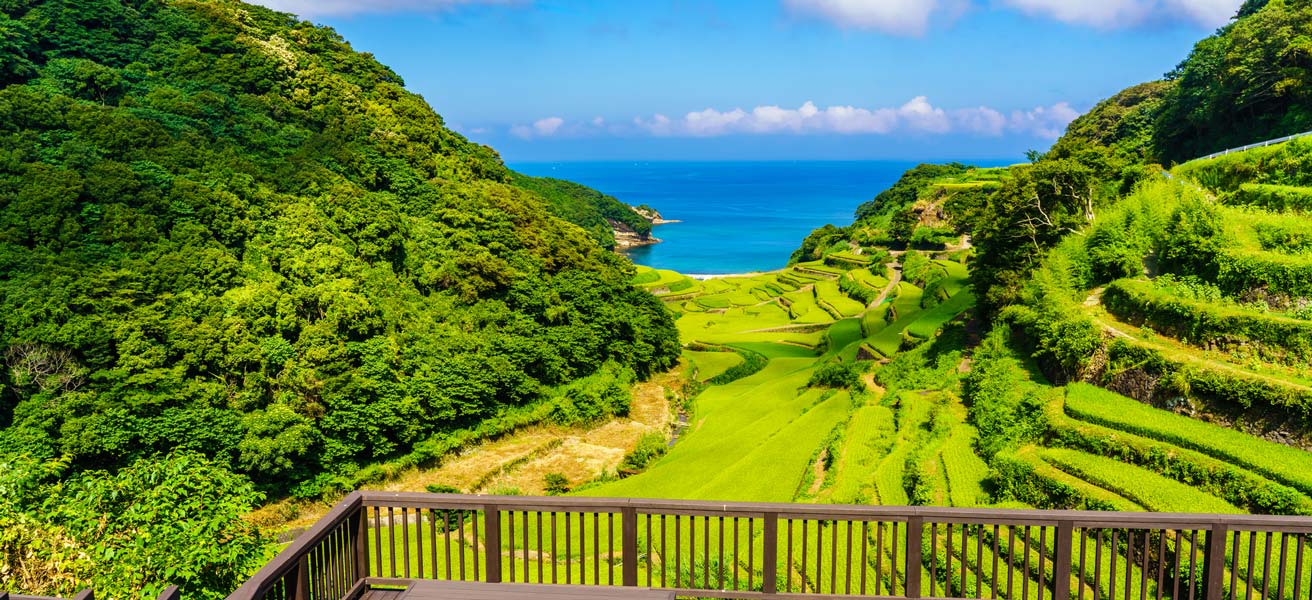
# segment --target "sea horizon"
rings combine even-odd
[[[666,218],[680,222],[655,226],[652,234],[663,242],[624,251],[635,264],[699,275],[718,275],[772,271],[786,266],[790,256],[812,230],[830,223],[841,228],[852,223],[855,209],[895,183],[903,172],[926,160],[659,160],[577,160],[512,162],[508,166],[527,175],[563,179],[589,186],[631,205],[649,205]],[[958,161],[984,167],[1013,165],[1011,158],[991,161]]]

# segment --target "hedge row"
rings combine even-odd
[[[1063,509],[1121,511],[1143,511],[1141,507],[1126,499],[1065,474],[1037,458],[1022,452],[1014,454],[997,454],[991,462],[992,472],[991,479],[995,500],[1004,501],[1012,500],[1042,509]]]
[[[1246,411],[1275,411],[1296,419],[1304,425],[1312,422],[1312,390],[1294,383],[1283,383],[1245,372],[1203,368],[1171,361],[1156,350],[1139,345],[1124,339],[1117,339],[1108,346],[1108,376],[1128,370],[1137,369],[1158,379],[1154,393],[1164,395],[1180,395],[1197,398],[1209,398]]]
[[[1084,422],[1067,417],[1063,410],[1066,403],[1058,399],[1049,410],[1049,443],[1054,446],[1075,449],[1147,469],[1174,480],[1194,486],[1210,494],[1255,513],[1266,514],[1312,515],[1312,499],[1292,488],[1269,480],[1245,469],[1169,442],[1155,441],[1124,431]],[[1080,386],[1076,388],[1075,394],[1085,394],[1083,390]],[[1067,412],[1083,414],[1078,409]],[[1176,416],[1161,410],[1164,415]],[[1126,402],[1136,402],[1125,397]]]
[[[1219,426],[1151,407],[1129,398],[1087,384],[1074,384],[1067,389],[1065,413],[1079,420],[1144,437],[1201,453],[1271,479],[1312,496],[1312,455],[1302,450],[1267,441],[1237,430]]]
[[[1231,192],[1246,183],[1257,183],[1299,185],[1312,185],[1312,139],[1300,138],[1285,143],[1252,149],[1211,159],[1193,161],[1176,167],[1175,174],[1193,180],[1211,189]]]
[[[866,305],[870,304],[879,295],[878,291],[860,282],[848,273],[846,273],[838,279],[838,288],[846,295],[854,300]]]
[[[706,381],[710,385],[724,385],[752,375],[764,369],[769,363],[768,357],[755,351],[739,347],[732,347],[732,351],[736,352],[743,358],[743,362],[733,366],[724,372]]]
[[[1060,448],[1049,448],[1041,451],[1041,458],[1058,469],[1079,479],[1109,490],[1140,504],[1152,512],[1191,512],[1233,514],[1242,513],[1240,509],[1223,500],[1196,488],[1112,459],[1075,450]]]
[[[1140,280],[1117,280],[1107,287],[1102,299],[1103,304],[1111,313],[1124,320],[1137,324],[1148,323],[1154,330],[1168,334],[1192,344],[1211,343],[1226,346],[1245,341],[1258,342],[1257,352],[1265,359],[1275,362],[1305,364],[1312,360],[1312,321],[1260,313],[1230,304],[1198,301],[1173,295],[1156,288],[1153,283]]]
[[[1230,247],[1219,251],[1216,255],[1218,274],[1217,284],[1227,293],[1240,295],[1250,290],[1264,288],[1272,292],[1286,294],[1296,297],[1312,297],[1312,256],[1283,254],[1267,251]]]
[[[1238,189],[1221,197],[1226,204],[1258,207],[1277,212],[1295,211],[1302,212],[1312,212],[1312,188],[1295,186],[1260,184],[1250,184],[1242,184]]]

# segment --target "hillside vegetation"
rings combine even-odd
[[[1134,86],[1097,105],[1048,150],[1007,169],[921,164],[856,211],[852,225],[813,231],[778,273],[701,280],[631,265],[609,251],[617,222],[642,234],[650,225],[617,200],[573,183],[515,175],[492,152],[457,135],[393,73],[327,30],[233,0],[17,0],[0,4],[0,348],[0,567],[0,587],[66,595],[88,583],[108,597],[152,595],[168,581],[190,597],[221,598],[268,556],[268,538],[241,517],[269,497],[320,499],[382,479],[537,422],[579,427],[629,412],[633,382],[684,364],[684,383],[646,390],[678,412],[669,436],[642,428],[631,452],[571,491],[589,495],[879,504],[1312,515],[1312,235],[1312,142],[1300,140],[1209,160],[1189,160],[1210,151],[1307,130],[1312,3],[1252,0],[1161,81]],[[1038,591],[1056,544],[1026,530],[1023,551],[1005,556]],[[997,595],[1001,582],[924,572],[950,596]],[[507,474],[563,445],[559,437],[501,463],[489,456],[479,473]],[[1162,593],[1115,543],[1106,560],[1125,558],[1126,596]],[[1181,556],[1197,541],[1164,534],[1159,542]],[[578,483],[552,471],[543,484],[558,493]],[[844,567],[878,578],[879,550],[869,564]],[[1312,583],[1283,577],[1277,595]],[[1113,587],[1093,579],[1081,583],[1100,597]],[[478,476],[469,485],[480,491],[497,478]],[[1266,589],[1275,576],[1244,573]]]
[[[316,498],[340,493],[486,437],[541,420],[586,421],[628,411],[630,384],[676,364],[679,342],[670,315],[653,296],[629,285],[633,266],[603,248],[613,243],[605,218],[647,224],[615,199],[567,182],[528,178],[508,171],[494,151],[459,136],[390,69],[351,49],[334,31],[235,0],[21,0],[0,5],[0,301],[0,463],[28,466],[0,469],[0,587],[67,595],[88,584],[106,598],[145,594],[165,582],[181,584],[186,597],[222,597],[265,556],[257,538],[207,551],[155,531],[152,543],[177,554],[164,561],[130,548],[147,537],[102,535],[94,523],[132,530],[118,502],[171,511],[168,498],[144,495],[157,467],[174,477],[213,480],[189,498],[215,517],[217,530],[192,529],[191,540],[244,539],[253,533],[236,518],[264,495]],[[135,573],[123,578],[103,566],[111,562]],[[38,573],[38,580],[14,582],[15,572]],[[90,556],[86,564],[61,560],[68,553]]]

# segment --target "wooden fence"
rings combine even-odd
[[[958,598],[1038,600],[1312,600],[1312,518],[1260,516],[739,503],[630,499],[511,497],[357,492],[348,496],[228,600],[337,600],[355,596],[370,585],[404,585],[415,579],[652,587],[701,598]]]

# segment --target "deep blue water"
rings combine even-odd
[[[914,162],[596,162],[522,163],[509,165],[524,174],[571,180],[597,189],[631,205],[647,204],[657,209],[666,218],[683,222],[657,226],[653,232],[663,243],[632,250],[629,255],[635,263],[692,274],[717,274],[772,270],[785,266],[789,257],[810,231],[829,222],[843,227],[851,223],[856,207],[892,185]]]

